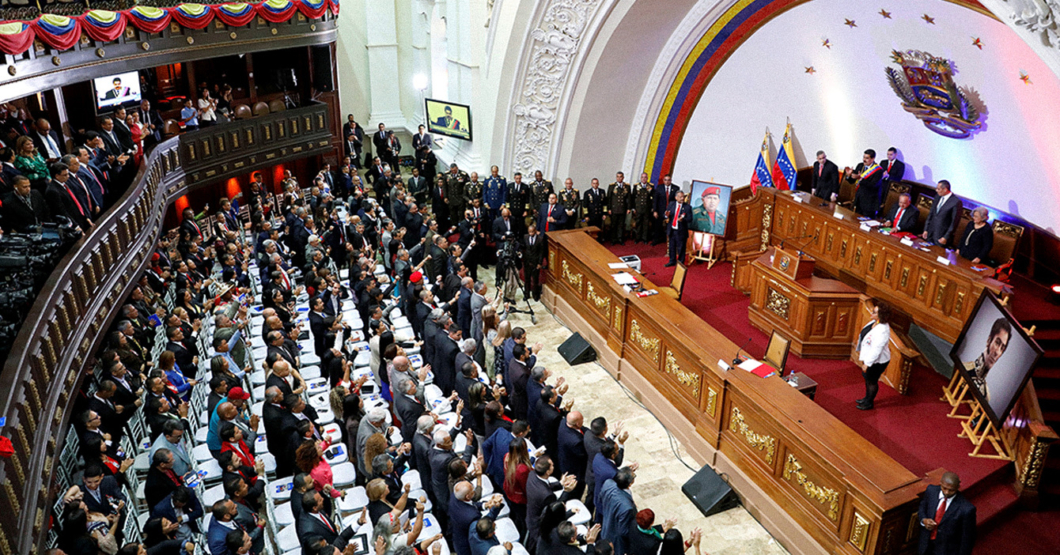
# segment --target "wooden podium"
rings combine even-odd
[[[749,318],[752,325],[768,334],[774,330],[791,339],[791,351],[804,358],[830,358],[841,359],[849,357],[850,347],[858,332],[856,328],[860,299],[858,291],[838,281],[813,276],[814,261],[811,257],[780,248],[770,248],[750,265],[752,276],[751,302],[749,310]]]

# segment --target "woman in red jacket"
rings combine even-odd
[[[516,525],[521,537],[525,535],[527,503],[526,484],[531,469],[528,448],[523,438],[517,437],[510,442],[509,451],[504,460],[505,474],[503,489],[509,504],[512,519]]]

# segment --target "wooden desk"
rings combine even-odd
[[[718,360],[731,360],[738,347],[667,294],[641,298],[627,293],[612,280],[607,264],[619,259],[581,230],[550,232],[546,298],[554,310],[559,302],[571,319],[577,318],[603,359],[619,359],[620,380],[645,385],[653,390],[643,393],[667,404],[664,418],[675,418],[667,424],[693,441],[717,452],[713,463],[737,469],[827,552],[855,555],[912,553],[917,529],[909,526],[915,519],[919,497],[927,484],[782,379],[763,379],[743,371],[718,369]]]
[[[796,281],[771,266],[775,249],[771,248],[751,264],[752,282],[749,316],[750,323],[768,335],[775,330],[791,340],[791,351],[801,357],[847,359],[856,332],[857,310],[860,304],[860,292],[836,280],[813,276]]]
[[[815,258],[817,267],[872,296],[884,299],[919,325],[950,342],[955,342],[984,288],[1000,294],[1002,284],[971,268],[969,261],[951,255],[951,265],[939,264],[937,257],[947,255],[945,249],[935,246],[927,252],[901,244],[899,239],[876,232],[861,231],[856,213],[833,204],[818,206],[820,199],[813,197],[806,203],[797,202],[791,191],[774,191],[765,189],[767,195],[775,195],[771,228],[773,241],[786,239]],[[794,239],[808,235],[814,239]],[[838,220],[833,214],[841,214],[843,218]]]
[[[802,373],[793,373],[790,378],[796,385],[794,386],[796,390],[802,393],[812,400],[815,398],[816,391],[818,386],[817,382],[807,375]]]

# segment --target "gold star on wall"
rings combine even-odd
[[[845,19],[844,24],[851,28],[857,27],[856,22],[853,20],[849,19]]]
[[[813,74],[817,72],[813,66],[810,66],[805,68],[805,73],[810,74],[812,75]]]
[[[891,19],[891,12],[887,12],[885,9],[881,9],[879,13],[883,18],[887,19]]]
[[[923,20],[929,24],[933,25],[935,24],[935,20],[927,14],[924,14],[922,17]]]

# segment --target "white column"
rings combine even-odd
[[[374,130],[379,122],[383,122],[390,128],[400,128],[406,125],[405,118],[400,106],[400,89],[397,75],[398,63],[398,53],[395,0],[373,0],[366,2],[367,30],[367,42],[371,98],[370,127]]]
[[[427,88],[423,91],[415,90],[417,107],[408,126],[414,131],[417,126],[426,123],[424,114],[423,97],[430,89],[431,64],[430,43],[431,39],[430,32],[430,19],[433,9],[433,0],[416,0],[411,3],[412,21],[412,37],[411,46],[413,50],[413,76],[420,74],[427,76]]]

